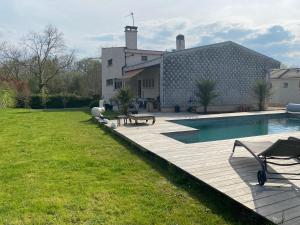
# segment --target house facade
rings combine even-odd
[[[126,44],[125,47],[120,47],[102,48],[102,97],[108,102],[117,92],[121,87],[125,86],[125,84],[123,76],[127,67],[160,58],[163,53],[162,51],[158,51],[137,49],[137,27],[131,26],[125,26],[125,40]]]
[[[174,111],[174,106],[179,106],[182,110],[186,110],[190,107],[198,105],[196,82],[202,79],[208,79],[216,81],[216,89],[218,96],[212,104],[209,110],[223,111],[233,111],[238,109],[242,105],[246,105],[251,107],[256,105],[256,101],[253,96],[253,87],[257,80],[267,79],[267,72],[271,69],[275,69],[280,67],[280,62],[235,43],[230,41],[204,46],[197,47],[189,49],[185,49],[184,36],[179,34],[176,38],[176,50],[171,52],[151,51],[123,48],[124,54],[121,54],[122,50],[119,50],[118,56],[122,55],[123,61],[118,66],[118,71],[112,72],[105,62],[114,57],[111,55],[107,56],[107,51],[112,51],[113,48],[103,49],[102,54],[102,69],[104,79],[118,79],[119,85],[113,87],[125,86],[130,87],[133,91],[137,99],[148,101],[155,101],[159,102],[161,111]],[[102,84],[103,96],[105,99],[113,93],[108,91],[107,86],[107,81],[103,80]],[[135,60],[130,61],[125,57],[128,51],[134,53]],[[147,60],[141,60],[143,53],[145,55],[149,54]],[[118,77],[114,77],[117,73]]]
[[[272,89],[272,95],[269,101],[270,105],[275,106],[285,106],[289,103],[296,103],[300,104],[300,69],[298,68],[291,68],[289,69],[276,69],[272,70],[269,72]]]

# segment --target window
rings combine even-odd
[[[122,88],[122,80],[116,79],[115,78],[114,87],[115,89],[119,89]]]
[[[141,56],[141,60],[143,61],[147,61],[148,60],[148,56]]]
[[[107,62],[108,66],[111,66],[113,62],[112,58],[111,60],[110,58]]]
[[[112,86],[113,84],[113,79],[110,79],[106,80],[106,86]]]
[[[154,79],[147,79],[143,80],[143,88],[150,88],[148,89],[153,88],[154,88]]]
[[[288,88],[288,83],[286,82],[283,83],[283,88]]]

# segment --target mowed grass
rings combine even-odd
[[[175,172],[125,143],[91,121],[88,113],[83,110],[56,110],[42,111],[10,109],[12,110],[0,110],[0,224],[166,224],[247,224],[250,220],[241,218],[249,216],[236,214],[236,210],[233,205],[205,186],[196,184],[188,179],[182,178]]]

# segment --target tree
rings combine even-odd
[[[271,96],[271,86],[264,80],[258,80],[254,86],[253,89],[254,95],[257,100],[258,104],[258,107],[260,111],[266,110],[265,109],[265,105],[267,101]]]
[[[30,71],[38,82],[38,91],[43,94],[46,92],[45,89],[49,81],[59,74],[63,72],[72,64],[73,60],[73,53],[67,54],[65,52],[65,48],[66,48],[64,43],[63,34],[58,31],[58,29],[50,25],[45,28],[45,29],[42,33],[38,33],[34,32],[30,33],[24,41],[25,50],[27,53],[27,57],[26,64]]]
[[[80,72],[82,74],[82,78],[80,87],[82,95],[91,96],[96,96],[100,97],[102,92],[101,73],[101,64],[98,60],[91,58],[86,58],[88,59],[83,59],[77,62],[76,64],[77,66],[76,71]]]
[[[206,115],[207,111],[207,108],[208,106],[218,95],[215,91],[216,82],[212,80],[201,80],[196,82],[197,90],[198,88],[196,95],[200,98],[200,102],[201,104],[204,108],[204,112]]]
[[[118,92],[115,97],[119,102],[121,106],[121,111],[124,115],[128,115],[128,108],[130,103],[133,98],[133,95],[130,89],[128,88],[120,88]]]
[[[11,45],[9,45],[5,42],[0,45],[0,77],[5,78],[12,78],[17,80],[21,80],[21,73],[25,74],[24,73],[24,65],[25,65],[23,61],[25,56],[24,51],[23,51],[16,47]]]

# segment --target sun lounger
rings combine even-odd
[[[150,114],[128,114],[130,115],[128,117],[131,124],[132,120],[134,120],[136,125],[137,123],[138,125],[138,121],[140,120],[148,122],[148,120],[152,120],[152,124],[154,124],[156,120],[155,118],[156,117]]]
[[[269,142],[254,142],[242,141],[236,140],[234,144],[233,151],[234,152],[236,147],[239,146],[243,147],[248,150],[261,165],[261,170],[258,171],[257,175],[258,183],[263,186],[267,179],[267,174],[275,174],[296,175],[300,175],[300,174],[290,173],[272,173],[268,171],[267,164],[272,164],[280,166],[290,166],[300,164],[299,158],[300,156],[300,139],[291,136],[288,140],[284,140],[278,139],[275,143]],[[284,163],[272,162],[272,160],[289,160],[291,159],[296,159],[297,161],[293,163]],[[281,178],[273,178],[269,177],[269,179],[283,179]]]

